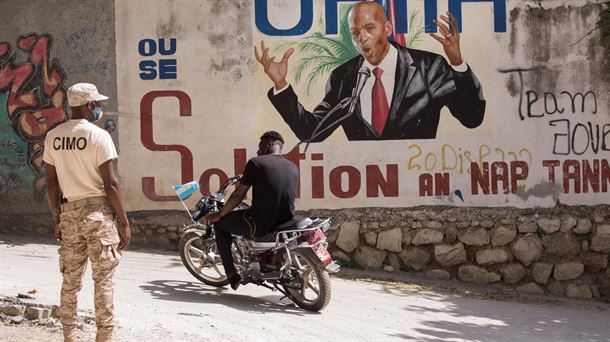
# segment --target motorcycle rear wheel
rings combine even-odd
[[[179,251],[182,262],[188,271],[196,278],[206,284],[211,286],[220,287],[225,286],[229,283],[216,248],[216,242],[212,239],[202,240],[199,235],[193,232],[189,232],[182,237],[179,244]]]
[[[284,286],[285,290],[290,293],[294,302],[300,307],[306,310],[316,312],[320,311],[326,307],[330,301],[332,292],[331,289],[330,277],[327,271],[323,269],[317,256],[311,249],[297,249],[291,251],[292,264],[291,269],[297,275],[297,279],[300,283],[300,287]]]

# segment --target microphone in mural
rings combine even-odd
[[[357,81],[351,96],[345,98],[330,111],[324,115],[322,112],[323,117],[319,122],[309,139],[300,141],[297,145],[298,146],[303,143],[307,143],[303,152],[306,152],[310,143],[318,136],[333,127],[334,127],[353,114],[360,97],[362,91],[366,82],[370,76],[371,73],[369,67],[364,66],[359,69]],[[347,113],[331,123],[326,125],[324,129],[320,130],[324,125],[327,119],[333,115],[338,109],[345,109],[349,104],[349,109]]]
[[[300,102],[293,88],[287,81],[288,60],[294,51],[293,47],[288,48],[279,62],[269,54],[269,48],[261,41],[261,53],[255,46],[255,56],[275,86],[268,91],[268,98],[290,128],[302,142],[321,142],[341,126],[348,140],[375,140],[430,139],[436,138],[441,108],[448,107],[452,115],[466,128],[477,128],[483,121],[486,103],[479,80],[462,58],[460,48],[460,35],[456,18],[449,13],[440,17],[443,22],[435,21],[440,33],[430,35],[442,45],[449,64],[444,57],[430,52],[408,48],[401,45],[404,35],[394,33],[394,12],[388,11],[392,20],[388,20],[385,9],[375,2],[361,2],[353,5],[347,17],[347,26],[340,32],[349,36],[358,54],[332,70],[326,85],[325,97],[310,113]],[[343,108],[344,100],[351,97],[354,89],[360,86],[359,79],[361,65],[370,69],[372,81],[362,85],[359,101],[351,101],[349,108]]]

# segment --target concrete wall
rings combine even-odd
[[[607,45],[595,27],[603,7],[600,1],[489,1],[470,3],[437,0],[437,14],[424,7],[424,1],[409,1],[406,10],[411,25],[406,37],[409,46],[445,56],[442,45],[418,29],[450,7],[461,14],[462,31],[460,41],[462,55],[480,81],[486,105],[483,122],[475,128],[464,127],[444,106],[435,138],[370,141],[351,141],[340,128],[323,142],[290,151],[298,140],[294,127],[290,127],[266,97],[272,83],[254,57],[252,48],[264,40],[278,60],[289,46],[296,49],[289,62],[289,80],[304,107],[311,110],[324,98],[325,84],[333,67],[355,54],[346,31],[333,32],[332,23],[340,24],[349,2],[317,1],[193,2],[121,2],[116,5],[119,111],[125,117],[120,136],[121,143],[131,147],[121,155],[120,168],[125,183],[129,210],[180,209],[170,186],[193,180],[200,181],[203,194],[218,187],[220,182],[233,174],[240,173],[247,158],[253,156],[261,132],[275,128],[287,138],[287,154],[300,168],[299,208],[403,207],[416,205],[551,207],[558,202],[571,205],[595,205],[607,202],[610,180],[610,138]],[[406,94],[418,93],[412,87]]]

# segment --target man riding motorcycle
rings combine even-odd
[[[234,291],[238,288],[242,280],[235,268],[231,251],[232,235],[244,235],[250,237],[263,236],[271,232],[273,228],[292,219],[295,211],[295,197],[298,180],[298,169],[294,164],[283,157],[281,153],[284,142],[283,138],[277,131],[268,131],[261,136],[256,157],[249,159],[239,184],[220,211],[207,214],[204,219],[204,223],[214,225],[217,247],[229,282]],[[252,206],[244,210],[234,210],[243,200],[250,187],[253,187]]]

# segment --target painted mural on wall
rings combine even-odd
[[[117,3],[117,58],[126,62],[118,69],[119,109],[120,113],[137,113],[138,119],[123,123],[119,138],[123,146],[121,170],[132,210],[179,208],[170,186],[197,179],[204,193],[212,191],[232,174],[241,173],[248,158],[254,156],[260,134],[272,128],[287,137],[286,156],[300,168],[299,209],[431,205],[535,207],[560,203],[592,205],[606,202],[610,184],[610,101],[608,88],[610,64],[603,57],[609,43],[603,41],[604,2],[558,1],[549,4],[524,0],[385,0],[352,8],[357,1],[321,0],[259,0],[221,2],[176,1],[173,5],[152,6],[150,16],[136,20],[129,14],[138,10],[137,2]]]
[[[66,111],[66,90],[64,86],[66,75],[58,60],[50,57],[54,38],[49,34],[28,33],[17,38],[15,46],[8,42],[0,42],[0,197],[16,190],[31,187],[35,198],[39,200],[43,199],[46,186],[42,158],[46,133],[55,126],[68,119]]]

